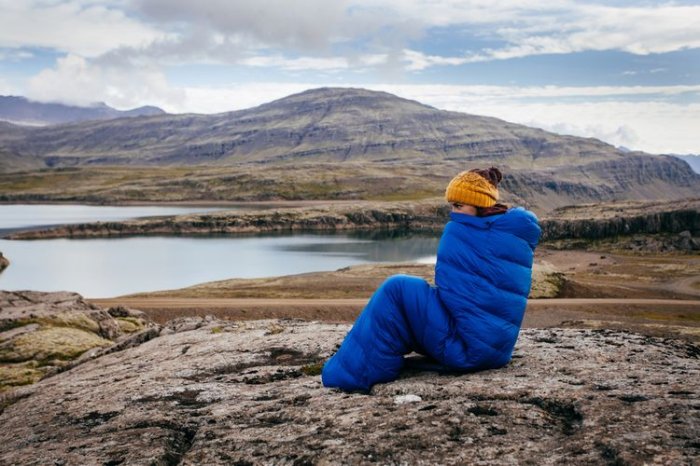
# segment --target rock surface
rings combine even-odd
[[[317,374],[321,363],[333,352],[349,326],[287,320],[240,323],[192,318],[171,322],[161,335],[136,347],[108,354],[26,388],[23,397],[0,413],[0,464],[370,464],[696,464],[700,457],[699,347],[687,343],[607,330],[533,329],[523,331],[512,362],[504,369],[452,376],[408,369],[396,382],[376,386],[369,396],[324,389]]]
[[[13,292],[0,291],[0,394],[11,388],[33,383],[45,376],[70,368],[87,359],[96,357],[105,352],[129,343],[137,343],[151,335],[157,328],[146,315],[139,311],[120,308],[105,310],[84,301],[80,294],[65,292],[46,293],[29,291]],[[4,395],[0,400],[0,407],[5,401]]]
[[[0,252],[0,272],[1,272],[6,268],[9,266],[9,260],[3,256],[2,252]]]

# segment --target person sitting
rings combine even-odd
[[[391,276],[376,290],[335,354],[323,365],[322,378],[323,385],[349,391],[368,392],[374,384],[395,381],[405,363],[404,355],[414,352],[430,357],[438,367],[447,371],[469,372],[502,367],[510,361],[522,322],[530,289],[534,251],[540,236],[539,222],[533,213],[521,207],[511,208],[499,203],[498,185],[503,178],[500,170],[494,167],[461,172],[447,185],[445,197],[453,208],[438,245],[434,287],[421,278],[407,275]]]

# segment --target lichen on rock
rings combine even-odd
[[[50,327],[22,335],[12,340],[11,344],[5,345],[0,349],[0,363],[13,363],[34,360],[43,365],[50,364],[55,365],[61,361],[65,361],[73,359],[92,348],[109,346],[113,343],[93,333],[78,328],[62,327]]]
[[[0,291],[0,392],[35,382],[44,377],[74,365],[82,359],[97,356],[101,350],[113,347],[117,344],[154,326],[143,313],[122,308],[118,313],[121,317],[115,318],[108,312],[84,301],[80,295],[73,293],[44,293],[28,291],[14,292]]]
[[[559,271],[551,264],[545,261],[535,262],[532,271],[532,284],[529,296],[530,299],[553,298],[558,297],[566,280],[565,275]]]
[[[0,463],[75,464],[365,464],[692,464],[698,460],[697,438],[700,347],[689,343],[612,330],[557,329],[523,329],[512,361],[505,368],[469,374],[443,374],[407,369],[397,381],[375,386],[370,395],[352,394],[323,388],[316,371],[306,371],[304,367],[319,367],[335,350],[350,326],[293,320],[234,322],[203,318],[188,318],[170,323],[157,338],[118,353],[108,354],[41,382],[0,414]],[[283,332],[267,332],[272,325],[285,328]]]

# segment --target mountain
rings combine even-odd
[[[85,164],[132,164],[183,165],[206,164],[229,165],[246,161],[319,160],[337,162],[355,160],[388,162],[466,160],[505,164],[515,168],[548,167],[568,164],[574,158],[589,162],[622,155],[616,148],[597,140],[558,135],[496,119],[440,110],[386,93],[355,89],[332,89],[325,88],[303,92],[251,109],[214,115],[162,115],[145,118],[86,122],[27,130],[25,137],[8,140],[0,132],[0,147],[12,153],[33,154],[44,158],[48,166],[69,166]]]
[[[686,163],[674,157],[622,151],[595,139],[559,135],[497,119],[441,110],[383,92],[343,88],[322,88],[307,91],[249,109],[213,115],[161,115],[75,123],[37,128],[0,126],[0,157],[6,168],[21,160],[47,167],[144,166],[156,168],[184,166],[228,170],[227,176],[212,173],[195,181],[196,169],[179,180],[167,178],[168,192],[175,192],[179,182],[185,190],[197,185],[203,201],[213,189],[219,190],[216,199],[260,198],[283,178],[293,186],[323,185],[331,174],[336,185],[344,179],[341,167],[354,167],[365,173],[357,176],[373,189],[374,198],[401,194],[401,187],[410,184],[414,193],[424,184],[423,195],[439,195],[450,175],[473,166],[498,165],[508,174],[502,186],[516,201],[551,208],[574,203],[614,200],[652,200],[700,197],[700,178]],[[218,189],[230,183],[232,169],[238,176],[246,170],[253,174],[248,194],[227,195]],[[164,197],[154,191],[160,185],[149,182],[148,190],[139,189],[139,201]],[[286,179],[300,172],[322,174],[300,183]],[[368,190],[361,186],[339,197],[367,197]],[[266,178],[260,167],[284,171],[283,177]],[[398,172],[408,182],[387,179]],[[308,189],[302,198],[314,198],[313,189]],[[121,200],[126,191],[113,191]],[[328,194],[328,186],[315,192]]]
[[[117,110],[103,103],[88,107],[73,106],[56,103],[43,103],[31,101],[23,97],[11,96],[0,96],[0,120],[21,125],[41,126],[91,120],[101,120],[128,117],[165,114],[162,109],[151,106],[145,106],[126,111]]]

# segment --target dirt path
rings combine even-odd
[[[265,298],[261,299],[253,298],[108,298],[104,299],[89,299],[94,303],[103,307],[108,307],[120,305],[137,308],[146,308],[165,307],[174,309],[189,308],[220,308],[308,306],[314,307],[327,305],[332,306],[364,306],[368,299],[275,299]],[[626,299],[604,298],[598,299],[566,298],[564,299],[534,299],[528,300],[528,309],[536,308],[544,306],[554,307],[613,305],[640,305],[652,307],[665,306],[671,306],[691,307],[700,312],[700,300],[646,299]]]
[[[573,298],[569,299],[541,299],[529,300],[523,326],[527,328],[560,327],[601,328],[620,328],[657,336],[681,337],[700,341],[700,300],[646,299],[583,299]],[[162,323],[177,317],[212,315],[223,319],[244,320],[291,318],[336,322],[353,322],[366,303],[368,299],[292,299],[212,298],[157,298],[128,298],[94,299],[89,301],[102,307],[123,306],[144,311],[156,321]]]

